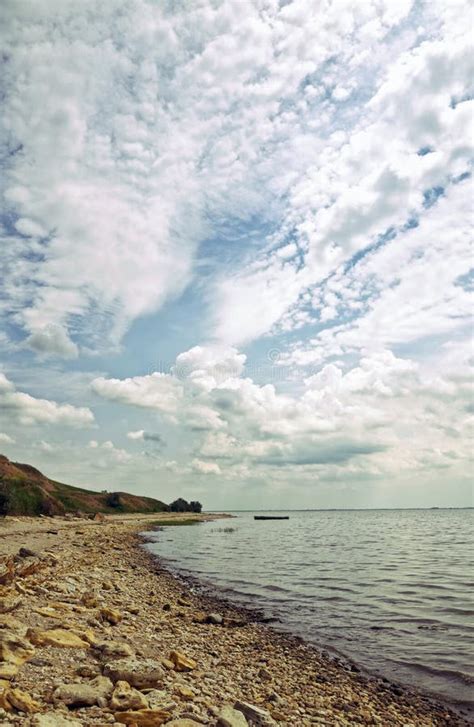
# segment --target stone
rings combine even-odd
[[[102,641],[95,643],[94,648],[100,651],[103,657],[107,659],[130,657],[134,656],[133,651],[129,645],[125,643],[116,641]]]
[[[62,712],[56,711],[52,711],[39,715],[34,715],[32,723],[33,727],[82,727],[83,723],[81,721],[71,717]]]
[[[168,723],[170,717],[170,713],[159,709],[143,709],[145,710],[119,712],[114,715],[117,722],[127,725],[133,725],[137,727],[160,727],[161,724]]]
[[[116,684],[110,700],[110,708],[115,711],[120,710],[124,711],[133,710],[139,710],[148,709],[148,702],[144,695],[125,681],[118,681]]]
[[[23,564],[18,565],[15,571],[15,576],[22,578],[32,575],[40,570],[45,567],[45,563],[39,558],[29,559]]]
[[[0,616],[0,630],[12,631],[22,636],[25,636],[28,628],[25,624],[16,618],[10,615],[5,614]]]
[[[40,557],[38,553],[30,549],[25,547],[21,547],[18,552],[18,556],[21,558],[36,557],[34,558]]]
[[[86,649],[90,648],[90,644],[83,638],[72,631],[58,628],[59,629],[42,630],[34,628],[30,628],[27,632],[27,636],[34,645],[41,646],[47,646],[69,648],[81,648]]]
[[[168,693],[163,690],[152,689],[146,691],[146,696],[148,703],[149,708],[156,709],[161,709],[165,711],[172,711],[178,704],[170,697]]]
[[[123,619],[122,614],[118,611],[114,609],[110,608],[100,608],[100,614],[101,618],[106,621],[112,625],[116,625]]]
[[[5,614],[10,612],[17,608],[22,602],[22,596],[12,589],[11,591],[4,594],[0,595],[0,613]]]
[[[85,607],[89,609],[96,608],[99,603],[99,597],[94,593],[89,592],[85,592],[81,597],[81,602]]]
[[[251,704],[237,700],[234,705],[234,709],[241,712],[251,724],[257,727],[270,727],[277,724],[268,711]]]
[[[111,680],[106,677],[98,676],[96,678],[86,683],[63,684],[56,689],[53,694],[53,701],[63,703],[70,707],[78,707],[98,705],[101,706],[104,700],[108,699],[112,693],[113,687]]]
[[[15,576],[15,568],[13,558],[9,557],[5,562],[0,565],[0,584],[5,585],[10,583],[14,580]]]
[[[258,673],[258,677],[264,681],[271,681],[272,679],[272,675],[269,670],[263,667],[261,668],[260,668]]]
[[[34,700],[25,692],[17,688],[13,689],[8,689],[6,693],[6,700],[13,708],[20,712],[31,714],[40,710],[40,704]]]
[[[14,679],[18,673],[19,669],[17,665],[10,663],[4,662],[0,664],[0,680],[5,681]]]
[[[166,727],[202,727],[202,722],[198,722],[193,719],[187,718],[182,719],[176,719],[166,723]]]
[[[3,687],[0,691],[0,708],[3,712],[7,712],[12,710],[12,707],[7,698],[7,697],[9,686],[8,682],[7,685],[8,684],[7,688]]]
[[[6,630],[0,630],[0,661],[5,662],[11,665],[18,666],[32,658],[35,652],[34,646],[24,637],[12,631]],[[1,676],[0,678],[12,678],[7,676]]]
[[[162,666],[166,669],[169,670],[173,670],[174,672],[174,663],[168,659],[164,658],[162,658],[161,661]]]
[[[218,613],[211,613],[207,615],[206,619],[206,623],[216,625],[222,625],[224,620],[222,615]]]
[[[110,678],[113,682],[124,681],[139,689],[148,688],[152,688],[162,683],[164,675],[161,663],[152,659],[123,659],[110,662],[104,666],[103,673]]]
[[[76,674],[83,677],[92,679],[100,674],[100,670],[98,666],[86,664],[82,664],[76,668]]]
[[[64,618],[64,614],[57,610],[51,607],[47,606],[48,607],[42,607],[33,609],[34,612],[40,615],[47,617],[47,618],[60,619]]]
[[[242,712],[237,710],[230,706],[224,706],[220,711],[217,718],[217,727],[247,727],[248,723],[246,718]]]
[[[173,664],[175,670],[181,672],[190,671],[196,668],[197,662],[191,658],[182,653],[178,651],[171,651],[169,658]]]
[[[175,692],[182,700],[186,701],[190,701],[195,698],[195,694],[190,688],[185,685],[180,685],[178,684],[175,688]]]

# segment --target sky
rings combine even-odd
[[[1,11],[1,116],[0,451],[12,459],[33,464],[52,478],[98,490],[126,490],[170,501],[178,496],[200,500],[206,509],[472,506],[473,349],[472,344],[473,100],[472,6],[467,1],[343,0],[3,0]]]

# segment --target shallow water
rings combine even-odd
[[[157,540],[148,547],[177,572],[193,575],[240,604],[261,608],[268,614],[280,618],[282,627],[320,645],[328,646],[353,659],[367,669],[397,681],[416,686],[473,710],[473,655],[474,613],[472,557],[472,532],[473,510],[381,510],[376,511],[313,511],[291,512],[289,521],[254,521],[252,513],[235,513],[236,519],[210,522],[188,527],[171,527],[152,535]]]

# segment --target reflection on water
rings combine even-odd
[[[472,551],[472,510],[339,511],[292,512],[290,520],[257,522],[251,513],[238,513],[233,521],[218,521],[190,527],[170,528],[155,534],[156,542],[148,546],[177,571],[192,574],[224,591],[227,597],[243,604],[256,606],[281,619],[282,626],[310,640],[335,648],[371,670],[433,692],[452,701],[468,704],[472,697],[472,645],[474,605],[472,572],[470,558]],[[234,532],[225,532],[225,526],[234,528]]]

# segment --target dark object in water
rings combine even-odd
[[[254,515],[254,520],[288,520],[289,516],[263,516]]]

